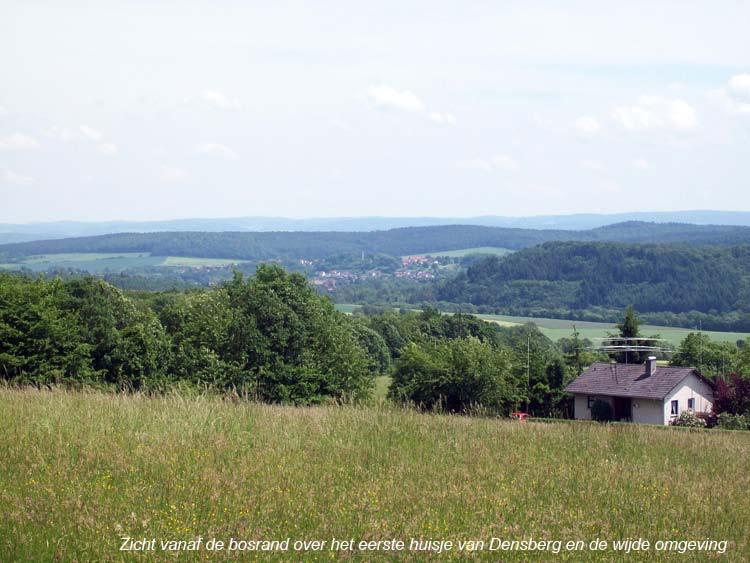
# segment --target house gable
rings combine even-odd
[[[579,394],[662,400],[687,377],[691,375],[698,377],[694,368],[670,366],[657,366],[653,374],[649,375],[646,370],[646,366],[642,364],[615,364],[599,362],[593,364],[565,388],[567,392]]]
[[[673,389],[670,392],[664,400],[664,423],[667,424],[682,412],[690,409],[689,400],[692,399],[692,408],[693,412],[711,412],[713,407],[713,389],[705,379],[696,374],[692,374]],[[672,401],[677,401],[677,415],[672,415]]]
[[[656,424],[667,424],[682,412],[691,408],[695,412],[711,412],[713,402],[713,388],[709,381],[692,368],[669,366],[657,366],[650,376],[647,372],[647,367],[643,365],[633,365],[598,363],[588,368],[574,381],[565,390],[574,394],[575,419],[591,419],[590,404],[596,399],[602,399],[614,406],[616,397],[630,399],[630,416],[633,422]],[[672,401],[676,401],[675,410],[677,414],[672,414],[673,408]]]

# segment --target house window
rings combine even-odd
[[[694,398],[688,398],[687,402],[687,406],[688,410],[693,411],[694,411]]]
[[[671,416],[677,416],[679,413],[679,404],[678,400],[672,400],[671,403]]]
[[[588,396],[587,399],[587,408],[590,409],[591,409],[595,400],[593,396]]]

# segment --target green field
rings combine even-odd
[[[463,249],[442,251],[433,251],[411,256],[431,256],[435,257],[440,256],[460,258],[465,256],[477,254],[490,255],[504,256],[515,251],[506,248],[498,247],[475,247]]]
[[[545,335],[555,341],[561,338],[570,336],[575,325],[582,337],[594,340],[606,337],[608,333],[617,331],[615,324],[581,321],[576,321],[557,319],[478,314],[477,317],[506,326],[522,324],[529,322],[536,324]],[[695,332],[694,330],[676,327],[667,327],[651,325],[641,325],[641,334],[646,335],[657,335],[674,346],[678,345],[690,332]],[[750,337],[747,333],[710,331],[702,331],[710,338],[717,341],[735,342]]]
[[[348,558],[363,560],[435,560],[436,553],[350,550],[330,552],[330,539],[379,540],[485,540],[495,537],[511,540],[614,540],[639,537],[649,540],[728,540],[722,560],[743,561],[750,557],[747,532],[750,526],[750,433],[584,423],[521,423],[495,419],[421,414],[392,407],[280,407],[202,397],[147,397],[73,392],[0,389],[0,561],[174,560],[178,554],[157,548],[147,553],[119,553],[123,537],[163,540],[230,539],[327,541],[323,551],[260,553],[182,553],[183,558],[286,560]],[[560,558],[574,561],[622,559],[610,547],[600,552],[585,550],[558,554]],[[472,556],[491,561],[512,559],[511,554],[484,550]],[[547,561],[555,557],[547,550],[534,555],[516,552],[517,558]],[[472,555],[456,547],[439,558],[464,560]],[[669,559],[702,561],[712,554],[689,552]],[[654,560],[657,553],[633,558]]]
[[[163,259],[163,263],[160,265],[171,267],[220,267],[229,266],[245,262],[244,260],[230,259],[212,258],[180,257],[170,256]]]
[[[65,268],[85,270],[94,273],[101,273],[106,271],[115,272],[131,269],[155,267],[222,267],[243,262],[242,260],[167,256],[153,256],[148,253],[64,253],[44,255],[30,256],[13,263],[0,263],[0,269],[10,270],[24,268],[36,271],[47,271],[48,269]]]
[[[542,333],[555,342],[561,338],[571,336],[574,324],[582,338],[588,338],[595,341],[607,337],[608,333],[617,331],[614,323],[604,323],[584,321],[575,321],[559,319],[483,314],[475,314],[478,318],[504,326],[514,326],[524,324],[529,322],[537,325]],[[641,325],[641,332],[645,335],[657,335],[673,346],[677,346],[690,332],[695,330],[676,327],[667,327],[651,325]],[[739,340],[750,338],[750,334],[736,332],[702,331],[715,341],[735,343]],[[350,314],[361,306],[353,304],[336,304],[336,309],[342,312]]]

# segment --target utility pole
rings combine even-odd
[[[530,411],[529,410],[530,400],[530,335],[527,334],[527,405],[526,412]]]

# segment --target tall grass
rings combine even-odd
[[[620,425],[516,423],[491,419],[430,415],[383,406],[294,408],[225,401],[218,398],[169,396],[158,398],[97,393],[0,389],[0,560],[121,560],[137,556],[118,552],[121,536],[169,539],[215,538],[270,539],[490,539],[617,539],[621,538],[730,540],[725,559],[740,561],[750,557],[750,433],[687,431]],[[614,553],[567,553],[569,560],[614,559]],[[397,556],[392,553],[347,554],[369,560]],[[158,552],[139,555],[146,559],[173,559],[175,554]],[[298,560],[302,555],[284,553],[266,557]],[[474,556],[497,561],[501,554],[482,552]],[[331,558],[331,552],[305,554],[305,558]],[[215,557],[260,557],[264,554],[223,554]],[[401,553],[400,558],[425,559],[424,555]],[[674,557],[703,560],[705,553]],[[516,556],[548,560],[551,554]],[[453,552],[452,557],[465,559],[469,554]]]

